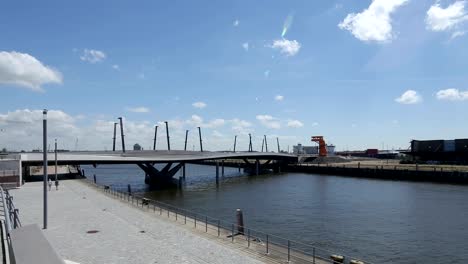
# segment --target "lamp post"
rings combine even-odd
[[[125,148],[124,133],[123,122],[123,118],[121,117],[117,118],[120,120],[120,126],[121,134],[122,146],[122,150],[125,154]]]
[[[199,133],[200,147],[200,151],[203,152],[202,136],[201,131],[201,127],[198,127]]]
[[[55,139],[55,152],[54,150],[55,156],[55,185],[57,189],[58,186],[57,166],[58,165],[57,158],[57,139]]]
[[[47,167],[48,163],[47,158],[47,109],[44,109],[43,112],[43,228],[47,230],[47,188],[48,174]]]
[[[154,139],[153,146],[153,150],[156,150],[157,137],[157,133],[158,127],[156,124],[155,128]]]
[[[170,148],[170,139],[169,132],[168,121],[163,122],[165,123],[166,127],[167,144],[168,151],[172,150]]]

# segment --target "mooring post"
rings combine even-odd
[[[188,136],[189,130],[186,130],[185,140],[184,151],[187,151],[187,146]]]
[[[153,147],[153,150],[156,150],[157,137],[157,133],[158,127],[156,124],[155,128],[154,139]]]
[[[235,135],[234,142],[233,152],[236,152],[236,145],[237,141],[236,143],[237,139],[237,135]]]
[[[241,209],[237,209],[236,211],[237,227],[238,234],[244,234],[244,228],[243,213]]]
[[[125,152],[125,148],[124,133],[123,122],[123,118],[121,117],[117,118],[120,120],[120,125],[121,135],[122,147],[122,151]]]
[[[45,108],[43,111],[43,228],[47,230],[47,190],[48,172],[47,167],[48,163],[47,156],[47,111]]]
[[[199,133],[200,148],[200,151],[203,152],[202,137],[201,131],[201,127],[198,127]]]
[[[170,151],[170,138],[169,134],[168,121],[165,121],[166,130],[167,142],[168,151]]]
[[[279,139],[277,136],[276,140],[277,138],[277,143],[278,153],[280,153],[280,148]]]
[[[119,123],[114,122],[114,126],[113,137],[113,150],[115,153],[116,143],[116,128],[118,124]]]

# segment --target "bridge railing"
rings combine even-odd
[[[313,245],[292,240],[253,229],[246,226],[240,226],[232,222],[209,216],[144,197],[143,195],[126,193],[123,189],[117,189],[112,186],[103,186],[97,185],[90,181],[86,181],[90,184],[102,190],[106,193],[116,198],[127,202],[142,209],[168,218],[179,224],[190,225],[196,230],[207,234],[226,242],[234,243],[245,248],[250,252],[257,255],[267,256],[272,261],[283,263],[287,261],[295,263],[346,263],[359,264],[363,263],[370,264],[371,262],[361,260],[340,254],[336,252],[320,248]]]

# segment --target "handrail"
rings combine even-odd
[[[204,227],[205,230],[208,234],[208,229],[213,230],[217,228],[218,238],[220,233],[220,229],[223,229],[223,232],[229,235],[230,239],[234,242],[234,236],[240,235],[237,231],[238,225],[229,221],[222,220],[192,211],[187,209],[181,208],[162,202],[147,198],[141,195],[130,193],[112,188],[114,186],[104,186],[98,185],[91,181],[87,180],[86,182],[116,197],[129,203],[133,204],[136,198],[136,206],[141,208],[153,206],[153,211],[156,212],[156,205],[161,216],[164,209],[169,217],[173,216],[177,222],[177,216],[184,219],[184,225],[190,220],[197,229],[197,222]],[[337,254],[335,252],[317,247],[313,245],[300,242],[248,228],[244,227],[245,231],[241,234],[245,237],[249,246],[251,241],[256,241],[260,243],[265,243],[266,254],[275,251],[278,255],[287,256],[288,261],[293,257],[309,263],[316,263],[315,261],[334,263],[329,256]],[[361,259],[343,255],[346,260],[359,260]],[[371,264],[371,262],[366,261],[363,263]]]
[[[0,185],[0,196],[2,201],[1,202],[1,206],[2,206],[5,218],[5,221],[6,233],[8,237],[11,230],[10,215],[10,211],[6,201],[3,188]]]

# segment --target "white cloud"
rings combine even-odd
[[[277,39],[279,40],[274,40],[272,45],[270,45],[271,48],[280,50],[280,53],[284,54],[287,56],[292,56],[296,55],[299,51],[301,47],[301,45],[298,41],[294,40],[282,39]]]
[[[456,31],[452,33],[451,38],[452,39],[456,39],[454,38],[460,37],[466,34],[466,31]]]
[[[267,69],[264,73],[265,78],[268,78],[270,74],[270,71],[268,70]]]
[[[193,107],[201,109],[205,108],[207,105],[206,103],[200,101],[198,102],[194,102],[192,105]]]
[[[447,89],[438,91],[436,95],[437,99],[441,100],[456,101],[461,101],[468,100],[468,91],[459,91],[458,89],[450,88],[451,89]]]
[[[276,95],[274,99],[276,100],[274,101],[283,101],[284,100],[284,96],[282,95]]]
[[[236,27],[239,25],[240,21],[236,19],[233,23],[233,26]]]
[[[53,83],[62,84],[62,73],[43,64],[34,57],[28,54],[13,51],[11,52],[0,51],[0,84],[8,84],[25,87],[37,91],[42,91],[41,85],[49,83]]]
[[[288,127],[295,128],[299,128],[304,126],[304,124],[298,120],[289,120],[287,124]]]
[[[111,66],[113,67],[112,68],[116,70],[120,70],[120,69],[119,65],[115,64]]]
[[[103,52],[98,50],[88,49],[84,49],[83,53],[80,57],[80,58],[82,61],[86,61],[91,63],[95,63],[103,61],[106,57],[106,54]]]
[[[407,91],[403,93],[400,97],[396,98],[395,101],[402,104],[416,104],[421,102],[422,100],[422,98],[416,91],[412,90],[407,90]]]
[[[392,40],[395,36],[393,32],[391,14],[393,13],[400,7],[410,0],[373,0],[369,7],[360,13],[354,13],[348,14],[344,20],[337,26],[341,29],[350,31],[358,40],[369,42],[369,41],[384,42]]]
[[[273,129],[280,129],[281,127],[281,125],[279,121],[275,118],[269,115],[257,115],[256,118],[262,125],[268,128]]]
[[[434,5],[431,6],[427,12],[426,23],[427,29],[434,31],[444,31],[452,29],[456,27],[460,24],[468,19],[467,13],[465,7],[466,1],[457,1],[450,5],[445,8],[441,7],[438,0]]]
[[[130,107],[126,109],[128,110],[127,111],[133,112],[136,113],[146,113],[150,112],[150,109],[146,107],[136,107],[132,108]]]
[[[246,52],[247,51],[249,50],[249,44],[250,43],[246,42],[242,44],[242,46]]]
[[[252,125],[250,122],[236,118],[228,121],[232,124],[232,130],[237,134],[246,135],[250,132],[251,132],[250,128]]]

